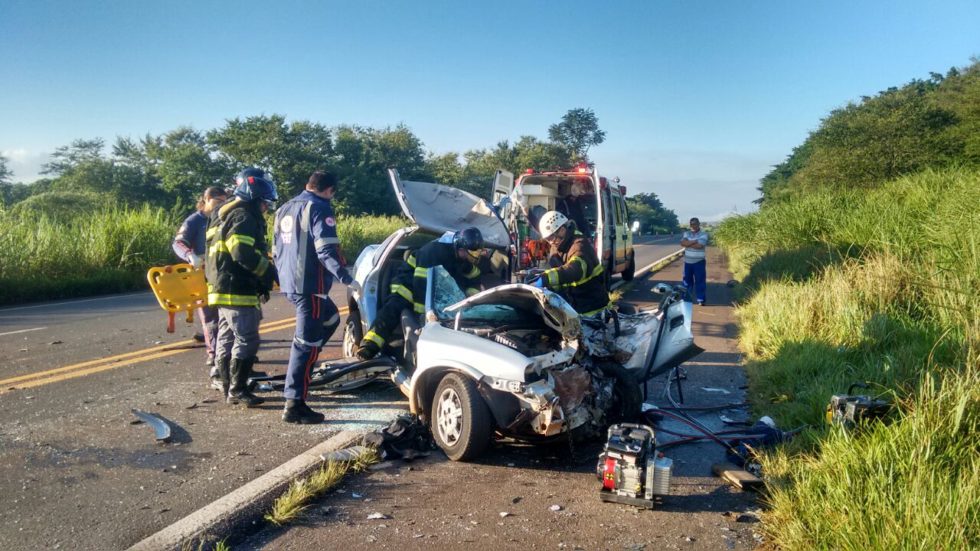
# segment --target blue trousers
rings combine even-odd
[[[290,293],[285,296],[296,306],[296,328],[291,347],[283,394],[285,399],[306,400],[308,394],[311,371],[316,362],[322,345],[329,339],[339,326],[340,316],[337,308],[331,300],[308,294],[303,295]]]
[[[683,278],[683,282],[689,289],[693,287],[697,301],[706,301],[706,261],[702,260],[695,263],[684,263]]]

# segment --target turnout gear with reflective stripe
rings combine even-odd
[[[277,277],[276,267],[269,261],[266,237],[266,224],[257,204],[235,198],[226,202],[211,214],[207,232],[207,258],[205,274],[208,282],[208,304],[215,306],[259,306],[259,295],[267,293],[272,289]]]
[[[429,268],[442,266],[456,282],[466,295],[470,296],[479,292],[481,271],[477,266],[458,257],[453,243],[441,242],[437,240],[427,244],[408,256],[400,267],[392,282],[389,293],[372,326],[361,342],[361,349],[358,353],[359,357],[371,357],[377,353],[400,323],[402,310],[409,307],[417,314],[424,314],[428,272]]]
[[[334,277],[348,285],[352,279],[345,267],[340,253],[336,222],[330,201],[322,198],[309,191],[304,191],[278,209],[274,231],[274,255],[282,292],[288,294],[328,294]]]
[[[590,315],[600,312],[610,304],[604,280],[604,269],[599,261],[592,243],[575,229],[574,222],[570,222],[565,240],[557,246],[557,254],[552,257],[551,262],[554,267],[547,270],[541,275],[544,286],[558,293],[581,314]]]

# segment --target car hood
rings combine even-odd
[[[510,238],[503,223],[485,200],[462,190],[441,184],[402,180],[396,169],[389,169],[389,175],[397,198],[405,215],[422,230],[435,234],[441,234],[448,231],[456,231],[468,227],[475,227],[479,229],[487,246],[499,249],[507,248],[510,244]]]
[[[547,325],[562,335],[563,339],[570,341],[581,337],[581,325],[579,316],[572,306],[555,293],[525,284],[506,284],[488,289],[445,308],[444,312],[453,313],[473,306],[487,304],[511,306],[517,308],[528,310],[530,304],[534,304]]]

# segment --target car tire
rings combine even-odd
[[[436,443],[452,461],[465,461],[475,459],[485,452],[489,444],[493,428],[489,409],[480,394],[474,381],[465,375],[449,372],[440,382],[433,398],[431,409],[431,431]]]
[[[623,422],[631,422],[637,420],[641,414],[643,399],[641,388],[633,374],[620,364],[611,362],[602,362],[599,367],[605,376],[615,379],[613,390],[613,404],[607,414],[608,424]]]
[[[635,253],[630,255],[630,258],[626,267],[621,275],[622,279],[627,282],[634,280],[636,266],[635,265]]]
[[[361,319],[358,311],[352,309],[349,313],[345,326],[342,344],[342,353],[345,358],[351,358],[355,356],[355,353],[363,337],[362,334]]]

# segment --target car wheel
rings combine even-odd
[[[607,412],[607,420],[610,424],[620,422],[627,422],[636,420],[641,412],[643,400],[641,389],[639,384],[631,372],[621,365],[613,362],[604,362],[599,366],[604,375],[614,379],[612,403]]]
[[[362,329],[360,316],[358,310],[351,310],[348,316],[344,331],[342,346],[343,357],[350,358],[355,357],[355,353],[362,339]]]
[[[443,378],[438,386],[432,403],[431,416],[432,433],[437,444],[451,460],[458,461],[471,460],[481,455],[489,444],[492,431],[492,423],[489,410],[472,379],[457,373],[449,373]]]
[[[624,281],[628,282],[634,280],[636,266],[635,265],[635,253],[630,255],[630,258],[626,267],[621,276]]]

